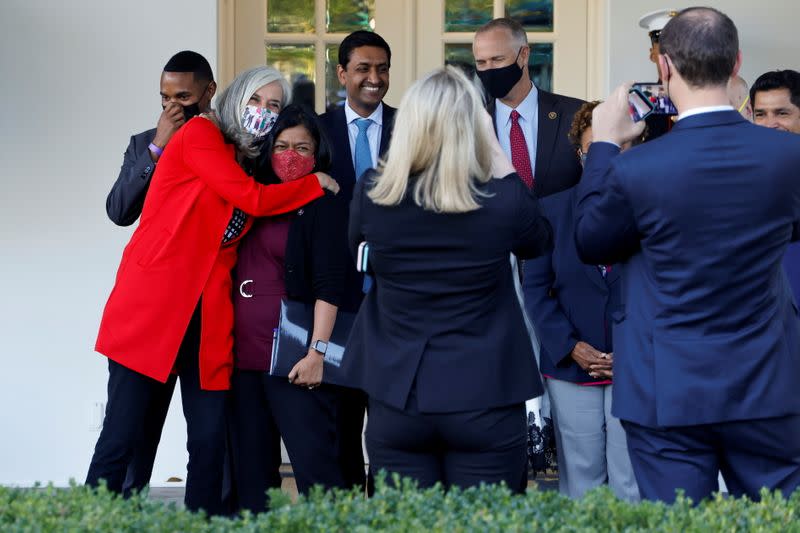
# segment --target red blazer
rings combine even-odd
[[[115,284],[105,307],[96,344],[96,350],[128,368],[162,382],[166,381],[174,365],[181,342],[195,307],[202,296],[201,338],[199,359],[201,388],[208,390],[228,390],[233,363],[231,281],[230,272],[236,262],[238,243],[221,246],[223,235],[235,206],[252,216],[270,216],[292,211],[321,196],[323,191],[314,175],[284,184],[267,186],[258,184],[236,164],[234,146],[225,142],[218,127],[207,118],[199,117],[191,120],[174,135],[159,161],[145,200],[140,223],[123,253]]]

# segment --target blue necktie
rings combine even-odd
[[[373,163],[367,131],[372,123],[372,119],[360,118],[355,121],[359,131],[356,139],[354,168],[355,167],[355,178],[357,182],[367,170],[373,167]]]
[[[372,123],[372,119],[360,118],[355,121],[359,131],[356,139],[355,154],[355,161],[354,163],[357,182],[366,171],[372,168],[373,164],[367,131]],[[371,289],[373,282],[372,277],[365,273],[363,281],[362,289],[365,294]]]

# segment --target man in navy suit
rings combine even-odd
[[[348,212],[356,181],[369,169],[376,167],[379,159],[388,148],[396,109],[382,102],[389,87],[389,73],[392,49],[380,35],[367,31],[356,31],[347,36],[339,46],[337,73],[339,81],[345,88],[347,96],[343,106],[320,116],[322,125],[332,147],[331,174],[341,187],[337,199],[345,203]],[[342,391],[341,415],[339,430],[342,468],[348,484],[364,486],[366,482],[362,444],[362,432],[367,399],[363,392],[352,389]],[[363,298],[365,285],[364,276],[356,271],[354,266],[348,270],[345,283],[346,289],[340,307],[347,311],[357,311]]]
[[[754,123],[763,126],[793,133],[800,134],[800,73],[789,69],[767,72],[758,77],[750,91],[750,100],[754,107],[753,118]],[[797,303],[800,300],[800,244],[792,244],[787,250],[784,260],[784,266]]]
[[[488,106],[501,145],[523,181],[540,198],[566,189],[576,184],[580,179],[581,167],[567,136],[575,113],[584,101],[551,93],[536,87],[529,77],[528,65],[530,50],[524,28],[512,19],[498,17],[477,30],[473,44],[473,52],[478,76],[492,99]]]
[[[789,494],[800,484],[800,395],[795,393],[800,372],[800,319],[780,264],[789,242],[800,238],[800,137],[752,125],[730,106],[726,92],[727,79],[737,74],[741,61],[736,27],[725,14],[710,8],[690,8],[670,20],[661,34],[659,61],[667,90],[681,115],[670,133],[619,155],[619,145],[641,134],[642,125],[631,122],[625,85],[593,112],[594,139],[579,188],[575,237],[580,259],[590,264],[623,263],[623,308],[614,317],[614,381],[613,414],[623,420],[635,475],[643,498],[673,501],[678,488],[697,501],[717,490],[719,469],[731,494],[758,498],[762,486]]]
[[[139,218],[150,182],[161,153],[173,135],[191,115],[208,111],[216,89],[211,68],[204,56],[192,51],[183,51],[174,55],[165,65],[160,80],[160,91],[162,110],[156,127],[131,136],[119,175],[107,197],[106,206],[108,217],[118,226],[129,226]],[[141,491],[149,483],[160,438],[174,388],[177,376],[172,375],[158,397],[153,398],[142,439],[128,467],[122,493],[127,494],[133,491]]]

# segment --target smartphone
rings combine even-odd
[[[668,97],[666,92],[662,84],[655,82],[639,82],[632,85],[632,88],[642,93],[653,105],[653,109],[651,114],[658,115],[666,115],[670,116],[679,114],[677,109]]]
[[[358,272],[366,273],[368,270],[368,263],[369,247],[368,243],[365,241],[359,244],[357,255],[356,264],[356,268]]]
[[[635,123],[644,119],[652,113],[654,109],[654,105],[639,89],[631,88],[628,95],[631,116]]]

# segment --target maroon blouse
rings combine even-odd
[[[269,369],[272,349],[273,331],[278,325],[281,299],[286,296],[284,273],[284,261],[289,229],[292,215],[258,219],[240,244],[238,261],[233,273],[234,327],[234,358],[236,368],[246,370],[265,371]]]

